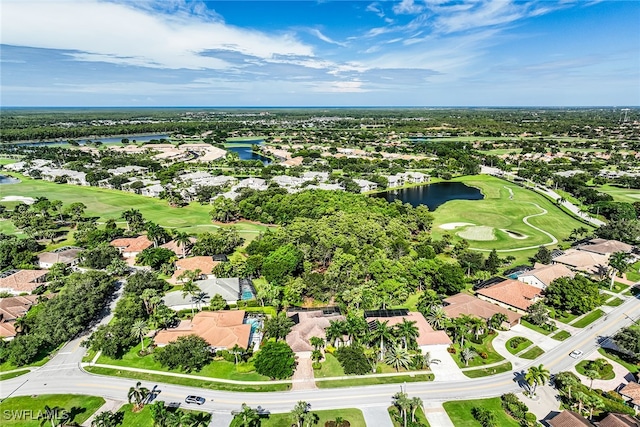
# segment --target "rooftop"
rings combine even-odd
[[[129,252],[140,252],[145,249],[153,245],[153,243],[148,239],[146,235],[142,235],[135,238],[121,238],[113,240],[110,244],[115,247],[120,248],[124,251]]]
[[[586,418],[575,412],[567,410],[564,410],[553,418],[546,422],[552,427],[594,427]]]
[[[478,317],[484,319],[488,319],[497,313],[502,313],[506,315],[509,323],[513,325],[518,322],[522,315],[511,310],[501,307],[468,294],[460,293],[444,299],[445,305],[443,308],[448,317],[457,318],[464,314]]]
[[[554,264],[548,265],[540,264],[536,264],[534,269],[527,272],[518,277],[519,280],[527,276],[534,276],[543,283],[548,286],[552,281],[558,278],[563,277],[568,277],[572,278],[576,275],[569,268],[562,264]]]
[[[486,288],[479,289],[476,293],[491,299],[522,310],[526,310],[531,305],[535,302],[536,298],[540,296],[540,289],[517,280],[511,279],[506,280]]]

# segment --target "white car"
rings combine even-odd
[[[569,354],[571,358],[577,359],[583,355],[583,351],[579,350],[574,350]]]

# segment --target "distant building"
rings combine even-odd
[[[0,273],[0,292],[7,292],[16,295],[27,293],[27,294],[31,293],[40,286],[46,283],[46,278],[49,270],[10,270]]]
[[[449,318],[457,318],[464,315],[474,316],[488,321],[494,314],[501,313],[507,317],[506,327],[514,326],[520,323],[522,314],[516,312],[491,303],[468,294],[460,293],[455,295],[448,297],[443,300],[444,305],[443,309]]]
[[[52,267],[56,263],[62,263],[68,266],[75,266],[79,261],[78,255],[84,250],[82,248],[76,247],[63,247],[50,252],[44,252],[38,255],[38,263],[40,268],[46,269]]]
[[[34,305],[39,297],[36,295],[28,295],[24,296],[18,296],[6,298],[0,298],[0,338],[7,340],[13,339],[16,334],[15,325],[14,327],[15,320],[25,315],[32,305]]]
[[[536,264],[534,269],[524,273],[518,276],[518,280],[541,289],[544,289],[550,285],[553,280],[563,277],[573,278],[576,274],[563,264],[551,264],[553,265]]]
[[[110,244],[118,249],[124,258],[135,258],[139,253],[153,245],[153,243],[148,239],[146,235],[142,235],[135,238],[121,238],[113,240]]]

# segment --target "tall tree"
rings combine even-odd
[[[612,269],[611,273],[611,277],[610,290],[612,290],[614,283],[617,274],[623,275],[629,268],[629,264],[627,260],[629,256],[626,252],[616,252],[610,255],[608,262],[608,266]]]
[[[402,340],[405,350],[409,349],[410,347],[413,348],[413,345],[409,345],[409,343],[413,343],[419,335],[419,329],[415,326],[417,322],[415,321],[410,321],[404,318],[401,323],[395,324],[395,330],[396,336]]]
[[[144,407],[144,404],[150,392],[148,388],[142,386],[142,382],[138,381],[135,386],[130,387],[127,395],[129,403],[134,402],[134,410],[138,411]]]
[[[534,387],[532,392],[535,396],[536,390],[538,385],[543,384],[550,378],[550,372],[541,364],[539,365],[530,367],[526,373],[524,378],[528,383]]]
[[[141,344],[141,351],[144,351],[144,337],[148,334],[149,330],[147,322],[143,320],[138,320],[133,323],[131,330],[131,334],[136,338],[140,340]]]
[[[285,312],[280,312],[276,315],[264,321],[263,330],[266,337],[273,338],[277,341],[286,338],[294,324],[293,320],[288,317]]]

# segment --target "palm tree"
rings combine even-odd
[[[508,320],[507,316],[503,313],[496,313],[491,317],[487,323],[487,325],[490,329],[495,330],[501,327],[502,324]]]
[[[105,411],[97,415],[92,421],[91,427],[115,427],[121,424],[121,413],[115,413],[111,411]]]
[[[139,210],[135,209],[130,209],[125,211],[121,214],[121,218],[127,222],[127,228],[129,231],[136,232],[141,228],[144,223],[144,219],[142,215]]]
[[[130,387],[129,391],[127,395],[129,403],[135,402],[134,410],[140,410],[144,405],[145,400],[149,395],[149,388],[141,387],[141,383],[142,382],[138,381],[135,386]]]
[[[386,353],[384,360],[387,364],[395,368],[398,373],[400,368],[408,369],[411,363],[411,356],[407,349],[404,348],[400,345],[395,345],[391,350]]]
[[[393,405],[397,407],[403,419],[403,423],[404,427],[408,426],[407,425],[407,413],[411,406],[411,402],[406,393],[400,392],[395,394],[392,398]]]
[[[611,275],[611,280],[610,289],[612,291],[616,275],[619,274],[621,275],[629,269],[629,265],[627,262],[628,254],[624,252],[614,252],[610,257],[608,262],[608,266],[612,268]]]
[[[185,298],[190,295],[192,299],[192,315],[191,320],[195,315],[194,310],[195,302],[192,298],[202,290],[197,285],[190,277],[187,282],[183,283],[182,292],[182,297]]]
[[[256,425],[256,421],[260,420],[258,412],[247,405],[243,403],[240,411],[235,411],[235,418],[239,419],[242,427],[252,427]]]
[[[594,409],[603,409],[605,406],[603,400],[598,397],[599,396],[593,395],[587,395],[587,397],[584,401],[585,407],[589,409],[589,419],[591,420],[593,417],[593,413]]]
[[[550,374],[548,370],[541,364],[538,367],[534,366],[530,367],[525,375],[524,379],[528,382],[529,385],[533,385],[533,390],[532,392],[535,396],[536,392],[537,386],[544,383],[550,378]]]
[[[601,376],[599,372],[593,369],[589,369],[585,371],[585,376],[590,379],[590,384],[589,388],[592,389],[594,379],[599,379]]]
[[[405,351],[410,347],[408,342],[415,342],[415,341],[419,335],[419,329],[415,326],[417,322],[415,321],[409,321],[405,318],[403,318],[402,322],[395,325],[395,329],[396,335],[402,339],[404,346]]]
[[[152,288],[146,288],[142,293],[140,297],[142,300],[146,311],[149,316],[154,312],[155,308],[162,300],[162,299],[157,290]]]
[[[154,247],[158,247],[160,242],[164,243],[164,241],[166,238],[167,234],[163,227],[159,225],[152,222],[149,222],[146,227],[147,233],[148,238],[153,241]]]
[[[418,408],[421,408],[424,404],[421,398],[417,397],[413,397],[410,401],[411,407],[411,413],[412,411],[411,418],[412,422],[416,422],[415,415],[416,412]]]
[[[233,354],[235,359],[235,363],[233,364],[237,365],[238,363],[238,356],[243,354],[245,350],[236,343],[229,351],[229,352]]]
[[[304,422],[303,418],[306,413],[310,410],[310,404],[304,401],[298,401],[290,413],[298,427],[302,427]]]
[[[353,344],[355,342],[359,341],[359,337],[364,337],[367,329],[367,324],[364,318],[352,315],[348,315],[344,322],[344,331],[349,337],[349,342]]]
[[[154,427],[166,427],[169,415],[169,412],[163,401],[158,401],[149,406],[152,417]]]
[[[196,306],[197,309],[200,310],[201,304],[206,303],[209,298],[210,298],[208,294],[204,292],[199,292],[197,293],[191,297],[192,301]]]
[[[474,334],[476,340],[478,340],[479,335],[483,332],[486,327],[485,321],[477,317],[472,317],[469,322],[468,327],[469,325],[469,331]]]
[[[578,391],[574,394],[574,398],[578,401],[578,411],[580,414],[583,410],[583,403],[588,399],[588,395],[583,392],[579,391]]]
[[[142,320],[136,320],[132,326],[131,331],[132,336],[140,339],[141,343],[141,351],[144,351],[144,338],[149,331],[148,325],[146,321]]]
[[[205,413],[195,413],[191,411],[180,412],[180,427],[207,427],[210,423],[210,417]]]
[[[393,333],[392,328],[388,326],[389,321],[381,322],[375,319],[374,328],[371,332],[370,338],[372,342],[379,342],[380,354],[380,360],[383,360],[385,356],[385,344],[393,343]]]
[[[315,350],[319,350],[323,347],[325,342],[323,338],[315,336],[313,337],[311,337],[309,341],[312,346],[313,346]]]
[[[327,342],[331,342],[334,347],[337,345],[337,341],[342,339],[344,335],[344,331],[345,327],[344,322],[336,320],[331,320],[329,326],[325,330]]]
[[[182,258],[186,258],[186,249],[191,243],[191,239],[188,233],[178,231],[174,236],[174,240],[176,243],[176,245],[182,248]]]
[[[465,366],[468,366],[469,361],[470,361],[477,356],[477,353],[471,349],[467,347],[466,347],[461,351],[460,356],[461,360],[465,363]]]
[[[449,319],[448,319],[447,315],[442,306],[432,306],[426,317],[427,322],[436,330],[442,330],[446,328]]]
[[[363,352],[372,369],[372,373],[376,373],[377,367],[377,363],[379,359],[378,356],[377,348],[373,347],[367,347],[363,349]]]

